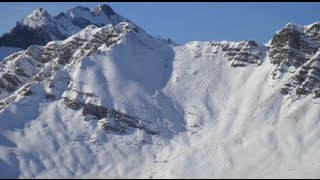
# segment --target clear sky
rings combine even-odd
[[[111,6],[117,13],[129,19],[144,29],[152,35],[171,39],[179,43],[184,43],[195,40],[206,41],[219,41],[223,40],[236,41],[252,39],[261,43],[265,43],[272,38],[272,35],[286,24],[290,22],[305,25],[320,21],[320,2],[309,3],[287,2],[279,3],[275,2],[271,3],[263,2],[259,3],[245,2],[236,3],[232,2],[198,2],[182,2],[178,3],[168,2],[112,2],[107,4]],[[52,15],[56,15],[78,5],[88,7],[92,10],[104,2],[13,2],[0,2],[0,34],[7,32],[14,26],[16,21],[20,20],[25,16],[31,13],[33,9],[40,7],[44,8]]]

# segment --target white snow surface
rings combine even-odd
[[[0,178],[161,178],[319,178],[320,152],[319,100],[309,96],[298,97],[281,95],[280,89],[288,78],[278,81],[272,80],[272,73],[276,66],[271,64],[267,55],[263,60],[261,65],[249,65],[245,67],[232,67],[219,46],[211,46],[209,42],[194,41],[184,45],[172,46],[163,41],[153,38],[141,30],[139,33],[123,33],[119,42],[113,47],[99,46],[101,53],[79,59],[59,69],[50,78],[55,82],[55,87],[49,90],[43,80],[31,86],[33,96],[24,96],[14,93],[5,98],[13,101],[0,111]],[[160,136],[146,136],[139,130],[127,135],[108,134],[101,126],[102,120],[86,120],[81,111],[72,110],[62,103],[62,97],[76,98],[82,101],[105,106],[151,122],[160,133]],[[90,26],[77,34],[63,41],[50,42],[59,45],[64,44],[77,36],[88,40],[94,34],[110,26],[100,28]],[[53,101],[45,100],[46,91],[51,91],[57,98]],[[55,60],[45,65],[41,71],[45,72]],[[82,94],[89,92],[95,95],[90,98]],[[121,30],[127,23],[118,25]],[[238,43],[225,41],[220,44]],[[73,79],[71,83],[66,79]]]

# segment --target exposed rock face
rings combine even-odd
[[[277,65],[277,67],[273,74],[273,78],[280,78],[282,74],[287,73],[293,73],[292,77],[289,79],[281,90],[281,93],[286,95],[291,94],[304,95],[313,94],[316,98],[319,91],[320,70],[319,67],[319,55],[317,54],[319,50],[319,38],[320,26],[318,22],[308,27],[304,27],[292,24],[288,24],[281,30],[275,34],[271,42],[270,47],[268,54],[270,58],[270,62]]]
[[[255,64],[260,65],[261,63],[262,55],[263,55],[260,51],[258,45],[255,41],[250,40],[248,41],[243,41],[234,46],[229,46],[231,47],[226,48],[225,47],[226,51],[225,57],[226,55],[231,62],[232,60],[231,66],[236,67],[240,66],[241,67],[247,66],[249,64]]]
[[[306,28],[306,35],[312,39],[318,42],[319,44],[320,42],[320,23],[315,23],[310,26],[311,27]]]
[[[270,62],[278,65],[277,71],[285,71],[291,66],[295,68],[301,67],[308,60],[317,52],[319,46],[317,42],[311,38],[314,38],[305,32],[307,30],[302,27],[293,24],[289,24],[279,32],[275,34],[272,40],[269,52]]]
[[[130,133],[133,129],[133,131],[138,129],[143,131],[144,133],[152,135],[156,135],[159,134],[155,131],[151,129],[146,127],[143,123],[136,118],[131,116],[124,113],[119,112],[113,109],[111,109],[101,106],[96,105],[89,103],[82,103],[79,101],[75,99],[72,100],[68,98],[64,98],[64,104],[68,107],[74,110],[78,110],[82,108],[82,112],[84,116],[86,116],[90,115],[100,120],[105,120],[101,122],[104,124],[102,125],[105,130],[109,133],[126,134]]]
[[[307,63],[302,66],[289,80],[281,90],[282,94],[287,94],[294,90],[297,95],[303,95],[314,94],[314,97],[319,97],[320,83],[320,72],[319,63],[320,57],[316,56]]]
[[[107,132],[112,133],[118,133],[123,134],[127,133],[131,130],[130,129],[134,130],[138,129],[142,130],[147,134],[155,135],[158,133],[148,128],[146,128],[144,124],[136,118],[128,115],[124,113],[119,112],[113,109],[110,109],[92,104],[84,104],[83,109],[82,111],[84,115],[88,115],[86,114],[92,115],[99,119],[105,118],[106,120],[107,121],[103,122],[103,127]]]
[[[233,67],[244,67],[250,65],[257,65],[257,66],[261,65],[262,61],[265,56],[265,53],[267,49],[267,47],[263,45],[259,44],[252,40],[248,40],[247,41],[233,42],[227,41],[217,42],[213,41],[202,43],[197,42],[199,41],[193,42],[189,42],[186,46],[191,46],[191,48],[195,48],[202,52],[200,53],[196,53],[194,57],[196,58],[201,56],[201,54],[207,57],[214,57],[222,55],[223,57],[227,57],[228,61],[230,61],[230,65]]]
[[[32,72],[36,69],[41,66],[41,52],[42,54],[44,48],[40,46],[30,46],[26,51],[13,54],[4,59],[2,65],[4,65],[10,61],[14,61],[12,69],[4,70],[6,66],[2,66],[1,65],[0,70],[5,72],[0,76],[0,94],[4,95],[9,94],[16,90],[27,81],[31,79],[33,76]],[[40,72],[38,75],[34,76],[33,80],[41,80],[41,79],[43,75]],[[32,65],[32,66],[25,67],[25,63]]]
[[[98,7],[94,10],[93,14],[95,14],[95,15],[100,13],[101,12],[105,13],[108,17],[109,16],[116,15],[116,14],[111,7],[105,4],[102,5]]]
[[[89,25],[94,25],[100,27],[110,24],[114,25],[120,22],[124,22],[128,20],[115,13],[110,6],[104,4],[98,7],[92,12],[87,8],[79,6],[71,9],[66,13],[60,13],[56,16],[52,17],[48,12],[41,8],[36,9],[29,15],[21,21],[17,22],[16,26],[8,33],[4,34],[0,39],[0,46],[15,47],[25,49],[32,45],[44,45],[49,42],[53,40],[62,40],[78,32],[83,29]]]

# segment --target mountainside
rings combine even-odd
[[[236,42],[203,42],[195,41],[180,45],[174,45],[151,36],[141,28],[127,20],[110,20],[107,16],[97,20],[93,20],[100,13],[119,16],[107,6],[102,5],[92,12],[84,7],[77,7],[60,16],[68,20],[83,17],[91,22],[73,29],[76,25],[66,27],[65,36],[58,40],[46,43],[48,39],[7,56],[0,64],[0,178],[191,178],[314,178],[319,177],[318,162],[320,142],[318,139],[320,131],[319,90],[319,41],[320,23],[316,23],[306,26],[288,24],[274,35],[269,44],[263,45],[251,40]],[[47,21],[39,21],[39,25],[27,21],[28,17],[23,22],[25,27],[43,28]],[[45,17],[49,16],[43,9],[33,13]],[[51,39],[59,39],[56,33],[49,32]]]
[[[33,11],[30,15],[26,16],[23,20],[19,21],[16,25],[10,32],[3,35],[0,39],[0,46],[15,47],[23,49],[27,48],[31,45],[44,45],[49,42],[53,40],[62,40],[78,32],[89,25],[94,25],[100,27],[110,24],[114,25],[120,22],[127,21],[127,20],[114,12],[110,6],[103,4],[91,12],[89,8],[78,6],[69,10],[65,13],[60,13],[56,16],[51,16],[47,11],[42,8],[39,8]]]

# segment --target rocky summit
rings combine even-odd
[[[298,95],[305,95],[312,94],[316,97],[319,97],[319,90],[320,71],[318,63],[319,61],[318,55],[320,39],[319,38],[319,32],[320,23],[315,23],[305,27],[297,25],[292,24],[288,24],[281,30],[275,34],[271,42],[270,47],[268,54],[270,58],[270,62],[277,65],[277,67],[273,73],[274,78],[280,78],[283,73],[291,73],[290,77],[281,90],[284,95],[291,93]]]
[[[106,5],[102,5],[98,7],[93,11],[90,11],[90,9],[80,6],[78,6],[69,10],[65,13],[60,13],[56,16],[51,16],[47,11],[42,8],[39,8],[35,10],[29,15],[22,20],[18,22],[14,28],[10,32],[3,35],[0,39],[0,46],[15,47],[25,49],[32,45],[44,45],[49,42],[53,40],[62,40],[78,32],[89,25],[94,25],[100,27],[110,24],[114,25],[120,22],[128,21],[126,19],[117,14],[112,10],[110,6]]]

